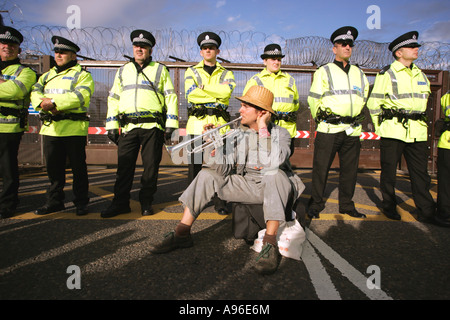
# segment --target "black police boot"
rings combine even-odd
[[[38,209],[34,212],[37,215],[44,215],[60,211],[64,210],[65,208],[64,204],[60,204],[56,205],[51,205],[53,206],[46,205]]]
[[[103,218],[107,218],[114,217],[121,214],[129,213],[131,212],[131,208],[127,205],[119,206],[111,204],[106,210],[105,210],[101,212],[101,217]]]

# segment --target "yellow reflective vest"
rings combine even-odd
[[[450,92],[449,90],[441,99],[441,103],[442,111],[445,117],[445,120],[447,123],[450,122]],[[450,130],[446,130],[448,131],[443,132],[439,140],[438,144],[438,148],[450,149]]]
[[[123,114],[129,118],[156,118],[165,114],[163,121],[166,128],[178,128],[178,101],[169,72],[164,65],[152,60],[142,71],[144,74],[138,72],[134,63],[128,62],[118,69],[115,79],[108,98],[108,107],[106,123],[106,129],[119,129],[119,114]],[[136,128],[150,129],[156,127],[164,132],[163,126],[159,123],[153,122],[148,123],[128,123],[122,128],[123,132],[128,132]]]
[[[36,73],[31,69],[22,65],[17,61],[18,63],[9,65],[1,70],[0,79],[6,81],[1,83],[0,84],[0,105],[4,110],[5,113],[15,113],[21,110],[22,112],[26,111],[25,118],[27,115],[28,109],[30,102],[30,92],[33,85],[36,81]],[[4,115],[0,112],[0,133],[13,133],[27,131],[28,127],[27,121],[21,124],[20,118],[14,115]]]
[[[233,72],[226,69],[216,61],[216,67],[211,75],[204,70],[204,60],[194,66],[188,68],[185,73],[185,96],[189,104],[189,108],[197,108],[201,107],[212,108],[220,108],[226,111],[229,105],[229,100],[236,85]],[[189,116],[186,128],[187,134],[194,135],[199,135],[203,132],[203,125],[211,123],[217,126],[227,123],[223,118],[215,115],[206,115],[201,118],[193,116]]]
[[[382,113],[382,108],[396,111],[400,111],[410,115],[419,114],[426,112],[428,98],[430,94],[430,84],[425,74],[414,64],[409,68],[405,66],[399,61],[395,61],[390,66],[383,69],[376,77],[372,92],[367,104],[375,127],[375,131],[380,137],[398,139],[406,142],[427,141],[428,137],[428,129],[426,121],[409,119],[403,123],[396,117],[383,120],[379,125],[379,118]]]
[[[263,71],[253,76],[247,83],[242,94],[245,94],[251,86],[262,86],[270,90],[274,95],[274,99],[272,108],[277,114],[281,115],[296,112],[299,108],[299,97],[295,81],[293,77],[287,73],[280,71],[276,74],[268,72],[266,68]],[[296,136],[297,130],[296,122],[289,122],[282,120],[275,121],[276,124],[287,129],[291,137],[292,138]]]
[[[329,63],[318,68],[314,74],[313,80],[308,97],[308,102],[313,119],[315,118],[319,110],[328,111],[343,117],[355,117],[360,115],[368,97],[369,89],[369,84],[367,78],[361,69],[354,65],[350,65],[348,74],[335,63]],[[333,124],[322,121],[318,123],[316,131],[324,133],[336,133],[345,131],[351,127],[350,124],[345,123]],[[362,126],[358,125],[349,130],[347,134],[351,136],[360,136]]]
[[[86,114],[90,104],[90,100],[94,90],[94,82],[90,73],[82,69],[80,65],[76,65],[58,73],[56,67],[54,67],[40,77],[38,81],[33,87],[31,94],[31,102],[36,111],[39,111],[45,114],[50,114],[50,112],[44,112],[40,106],[41,98],[49,98],[54,99],[57,110],[65,115],[78,114]],[[66,136],[86,136],[88,133],[89,121],[63,119],[58,121],[46,121],[42,123],[40,134],[43,135],[63,137]]]

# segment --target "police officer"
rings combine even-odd
[[[312,178],[312,193],[309,202],[308,216],[319,218],[319,213],[324,207],[323,195],[330,167],[337,152],[339,156],[340,165],[339,184],[339,212],[355,217],[366,217],[356,210],[352,200],[355,189],[361,142],[360,142],[362,111],[368,96],[369,86],[367,78],[360,68],[349,63],[355,41],[358,35],[358,31],[354,27],[346,26],[334,31],[330,39],[333,44],[334,62],[322,66],[315,72],[308,99],[311,113],[317,124],[317,133],[314,143],[314,152]]]
[[[91,74],[83,69],[77,61],[77,53],[80,49],[76,44],[65,38],[58,36],[53,36],[51,40],[54,45],[55,58],[56,66],[42,75],[34,86],[31,95],[31,102],[33,107],[40,112],[40,118],[42,122],[40,133],[43,139],[43,146],[48,177],[51,183],[47,193],[47,200],[45,205],[34,212],[38,215],[44,215],[64,209],[64,194],[66,158],[69,159],[73,174],[73,202],[76,207],[76,215],[84,215],[88,213],[87,205],[89,201],[88,192],[88,179],[85,150],[89,124],[89,119],[87,114],[91,97],[94,92],[94,82]]]
[[[141,153],[144,169],[141,179],[141,188],[139,194],[139,199],[141,207],[141,214],[145,216],[155,214],[152,207],[153,197],[157,189],[157,182],[159,166],[162,156],[162,150],[165,140],[170,139],[171,134],[178,126],[178,115],[177,98],[169,72],[165,66],[153,60],[151,55],[156,42],[154,36],[148,31],[138,29],[131,32],[130,37],[133,47],[133,59],[118,69],[108,100],[108,108],[106,126],[109,138],[118,145],[118,160],[117,177],[114,187],[114,198],[108,208],[101,213],[102,217],[107,218],[130,212],[130,191],[133,183],[137,158],[141,147]],[[118,134],[121,127],[122,133]]]
[[[438,144],[438,158],[437,163],[438,173],[437,177],[438,181],[437,211],[435,221],[440,225],[448,227],[450,226],[450,90],[441,99],[442,112],[445,118],[444,125]]]
[[[299,98],[295,80],[292,76],[285,72],[281,72],[281,61],[284,57],[280,45],[276,44],[269,44],[264,49],[264,53],[260,56],[263,60],[265,67],[261,72],[253,76],[247,83],[244,89],[243,94],[247,92],[250,87],[255,85],[262,86],[270,90],[274,93],[274,98],[273,109],[276,114],[276,118],[274,122],[278,125],[287,129],[291,137],[291,157],[294,151],[294,143],[297,130],[296,121],[297,115],[297,111],[299,107]]]
[[[19,31],[11,27],[4,26],[0,26],[0,135],[0,173],[3,179],[3,189],[0,195],[0,218],[7,218],[14,215],[18,201],[19,175],[17,158],[20,142],[24,132],[28,129],[27,119],[29,102],[31,87],[36,81],[36,74],[29,68],[22,65],[18,57],[23,37]]]
[[[187,69],[185,73],[185,96],[189,103],[188,112],[188,121],[186,127],[186,131],[190,139],[202,133],[204,125],[211,124],[218,126],[225,124],[230,121],[230,116],[227,110],[229,104],[229,100],[236,85],[233,72],[226,69],[217,62],[217,57],[220,52],[221,38],[216,34],[212,32],[203,32],[198,36],[197,40],[203,60],[196,65]],[[189,157],[188,170],[188,180],[190,184],[202,167],[203,157],[201,153],[193,154]],[[226,214],[228,213],[224,202],[216,197],[213,199],[216,211],[220,214]]]
[[[402,35],[390,43],[389,48],[395,59],[393,63],[382,69],[376,77],[373,89],[367,104],[375,127],[375,131],[380,137],[380,158],[381,164],[380,187],[382,195],[382,211],[388,218],[396,220],[402,219],[396,208],[395,186],[397,165],[403,154],[406,160],[411,181],[413,199],[418,210],[418,219],[425,222],[435,215],[435,203],[429,191],[431,180],[427,170],[428,156],[428,131],[425,112],[427,108],[427,103],[430,93],[430,84],[425,74],[413,63],[418,57],[418,52],[420,45],[418,41],[418,32],[413,31]]]

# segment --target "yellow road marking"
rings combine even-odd
[[[158,204],[153,205],[155,214],[151,216],[142,216],[140,213],[140,205],[138,201],[131,200],[130,205],[132,212],[127,214],[122,214],[106,220],[180,220],[182,216],[182,212],[172,212],[171,208],[180,206],[179,211],[182,211],[181,204],[177,201]],[[334,212],[321,212],[320,219],[313,220],[343,220],[366,221],[394,221],[386,218],[376,206],[354,203],[357,208],[373,212],[373,214],[367,214],[367,218],[363,219],[359,218],[355,218],[348,215]],[[38,216],[31,212],[16,215],[10,219],[102,219],[99,212],[94,212],[84,216],[75,216],[75,207],[59,212],[42,216]],[[169,167],[160,169],[160,174],[165,174],[169,176],[159,177],[159,181],[171,180],[178,178],[185,178],[187,170],[186,168]],[[91,193],[101,198],[108,199],[113,198],[113,193],[104,188],[114,186],[113,182],[100,185],[90,185],[89,189]],[[398,211],[402,218],[401,221],[408,222],[414,222],[418,221],[403,207],[415,207],[414,200],[410,198],[398,206]],[[198,220],[220,220],[231,219],[231,215],[220,215],[215,212],[211,212],[205,211],[200,214]],[[116,172],[116,168],[92,168],[88,171],[90,176]],[[332,179],[339,178],[339,173],[329,174],[328,183],[335,184],[339,183]],[[24,193],[21,195],[37,195],[46,193],[46,189]],[[378,190],[378,187],[357,184],[357,188]],[[63,189],[68,191],[72,189],[72,179],[66,179],[67,186]],[[44,172],[25,174],[24,177],[34,177],[46,174]],[[338,204],[338,199],[327,198],[326,202]],[[366,176],[379,175],[379,173],[360,173],[359,175]],[[409,180],[409,178],[403,175],[398,175],[397,180]],[[432,188],[431,192],[432,196],[437,197],[436,188]],[[397,191],[410,196],[412,192],[407,192],[396,190]],[[136,173],[142,172],[144,168],[136,168]],[[73,176],[69,169],[67,173],[68,178]],[[303,181],[310,182],[311,178],[302,178]],[[294,170],[298,174],[304,172],[304,170]],[[301,197],[307,198],[311,195],[302,194]],[[436,184],[436,179],[432,179],[432,183]]]

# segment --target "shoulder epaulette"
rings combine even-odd
[[[156,62],[160,64],[163,66],[168,70],[170,69],[164,64],[158,61]]]
[[[384,67],[380,70],[379,74],[381,74],[381,75],[388,71],[390,69],[390,65]]]

